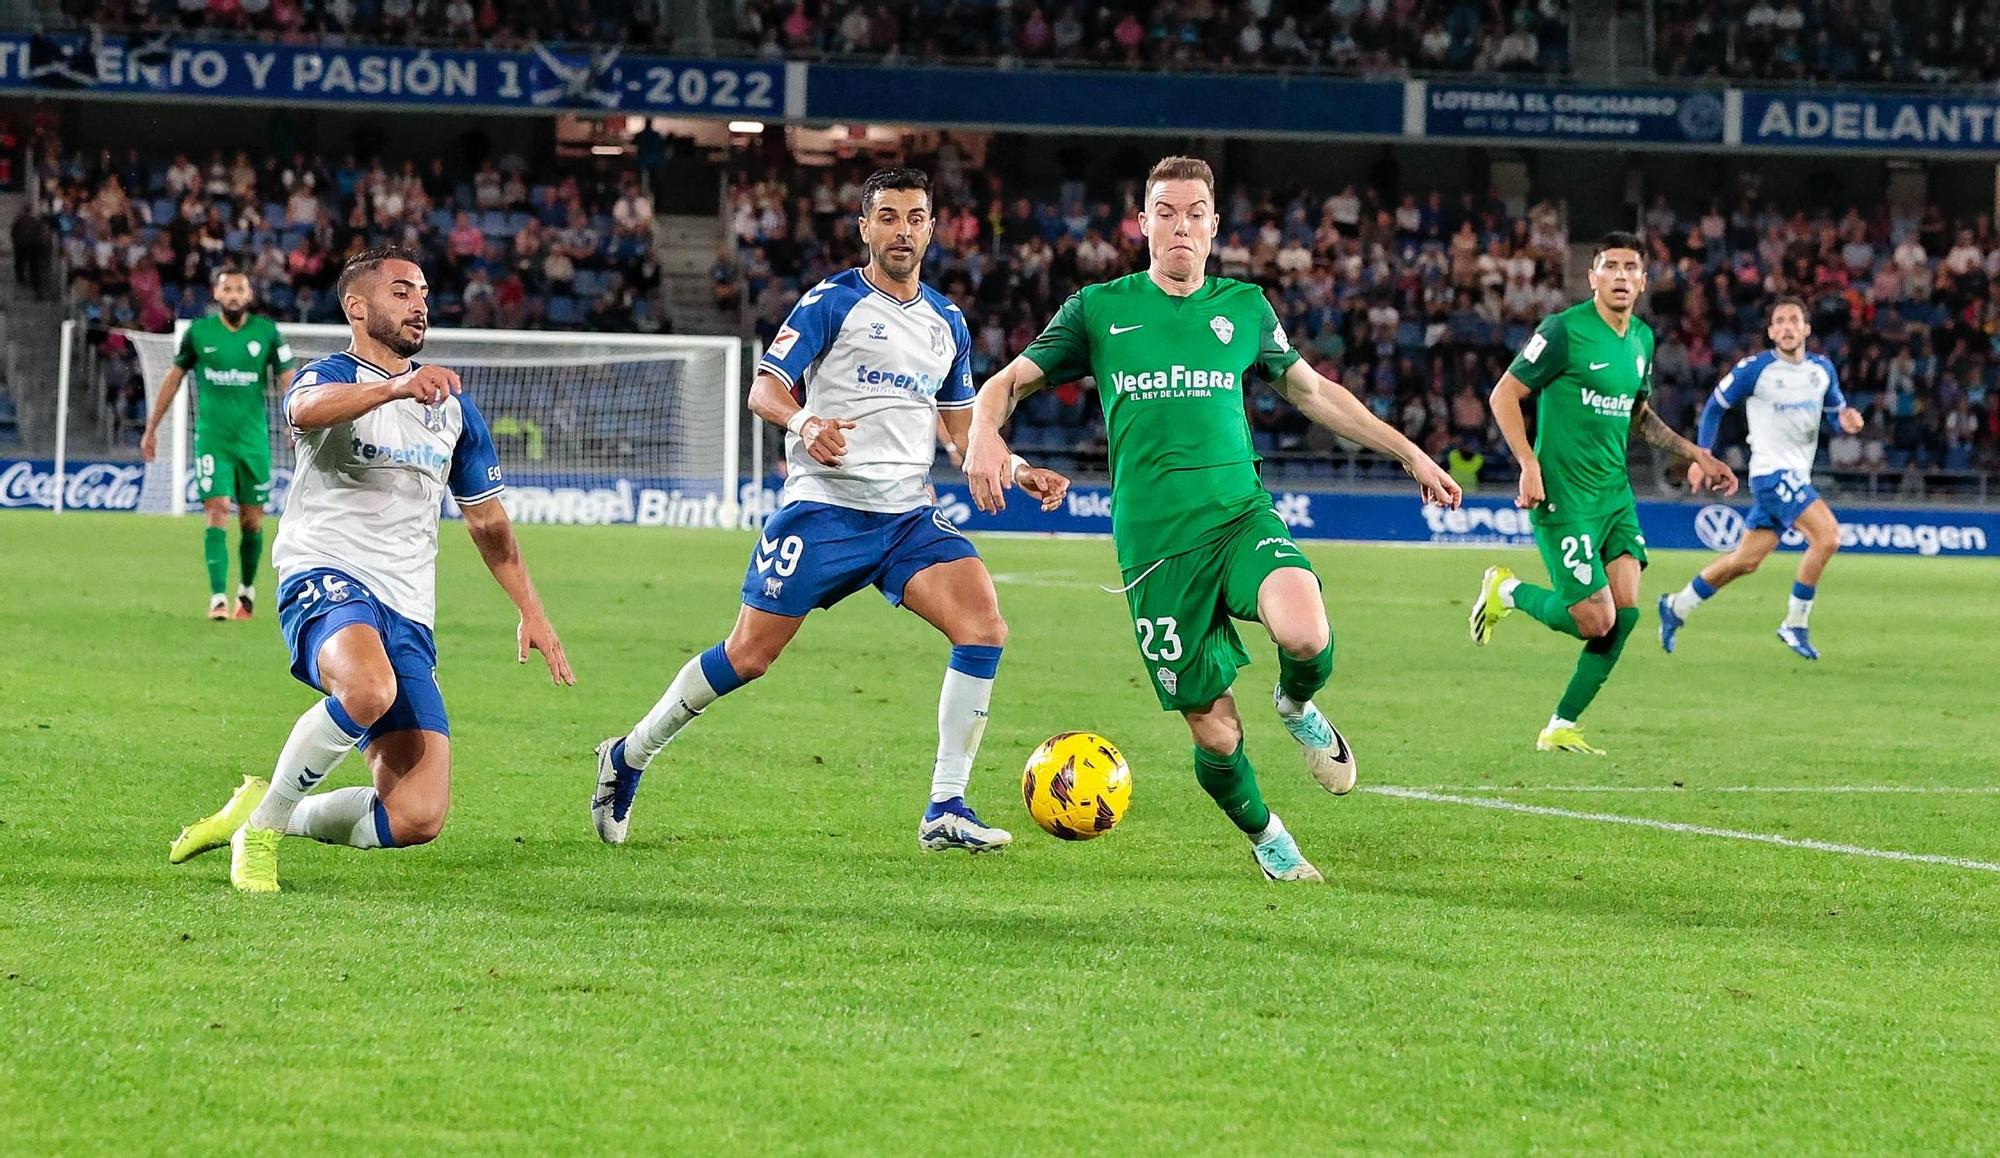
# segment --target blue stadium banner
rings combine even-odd
[[[806,113],[809,120],[1076,130],[1129,130],[1242,135],[1393,138],[1402,135],[1404,87],[1400,82],[1373,82],[1310,77],[1234,76],[1069,70],[984,70],[816,65],[811,68]]]
[[[1839,150],[1883,150],[1928,154],[1941,151],[2000,153],[2000,100],[1991,95],[1884,95],[1815,91],[1793,93],[1747,91],[1742,94],[1742,142],[1745,146]]]
[[[1525,139],[1607,143],[1722,144],[1727,117],[1721,92],[1695,89],[1615,89],[1431,82],[1411,82],[1423,94],[1421,132],[1427,137]]]
[[[695,61],[623,54],[619,49],[574,50],[537,45],[525,51],[447,50],[383,47],[308,47],[254,42],[186,40],[171,36],[94,38],[0,33],[0,92],[317,105],[404,106],[466,110],[567,111],[778,119],[801,108],[803,66],[747,61]]]
[[[625,525],[660,528],[748,528],[777,508],[781,478],[743,483],[733,503],[726,502],[712,480],[611,476],[588,478],[510,472],[502,501],[514,522],[553,525]],[[1273,507],[1297,539],[1449,546],[1532,547],[1530,519],[1505,496],[1472,496],[1457,512],[1424,506],[1411,494],[1275,491]],[[1843,550],[1936,557],[1969,556],[2000,557],[2000,511],[1978,508],[1863,507],[1837,503]],[[1111,530],[1111,491],[1102,485],[1076,485],[1057,510],[1047,513],[1015,491],[1005,511],[990,515],[977,512],[963,484],[940,483],[936,489],[936,505],[955,524],[974,534],[985,531],[1108,536]],[[1648,546],[1721,552],[1733,548],[1745,532],[1745,506],[1644,500],[1638,506]],[[138,511],[147,470],[139,463],[86,460],[69,463],[61,488],[67,510],[131,512]],[[0,459],[0,508],[51,509],[57,489],[53,462],[46,460]],[[277,470],[270,510],[281,514],[291,472]],[[1781,542],[1785,549],[1802,549],[1803,537],[1791,532]],[[188,508],[198,507],[191,478]]]

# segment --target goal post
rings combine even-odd
[[[505,503],[517,521],[737,526],[742,519],[742,424],[745,341],[734,337],[453,329],[430,330],[417,361],[456,370],[491,428],[510,485]],[[156,460],[145,469],[138,509],[179,515],[195,508],[201,464],[193,445],[200,399],[187,383],[162,423]],[[119,331],[137,352],[149,413],[188,323],[182,321],[172,335]],[[297,366],[347,348],[352,335],[345,325],[279,324]],[[280,512],[295,460],[276,394],[270,400],[274,509]],[[59,404],[72,390],[70,371],[60,370]]]

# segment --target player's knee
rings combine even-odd
[[[1740,575],[1748,575],[1756,572],[1760,568],[1764,557],[1756,555],[1738,556],[1735,562],[1735,570]]]
[[[1273,631],[1274,640],[1281,651],[1292,658],[1300,660],[1312,659],[1326,650],[1332,640],[1329,624],[1322,622],[1286,626]]]
[[[1201,716],[1189,715],[1188,720],[1195,745],[1206,751],[1219,755],[1227,755],[1234,752],[1242,745],[1243,733],[1240,721],[1232,716]]]
[[[418,803],[398,801],[393,804],[384,804],[389,816],[391,834],[399,848],[429,843],[437,838],[444,828],[448,811],[448,801]]]
[[[1572,614],[1581,635],[1588,639],[1603,638],[1612,632],[1616,624],[1615,613],[1611,607],[1591,604],[1572,610]]]
[[[396,688],[393,679],[386,681],[362,681],[340,689],[335,697],[350,718],[365,727],[372,725],[386,715],[395,702]]]
[[[963,638],[953,639],[954,644],[1004,647],[1008,637],[1008,627],[1003,616],[995,609],[989,613],[978,617],[959,631]]]
[[[263,522],[262,511],[252,513],[245,512],[240,518],[240,526],[242,530],[249,532],[256,532],[261,531]]]
[[[777,656],[775,651],[750,647],[745,647],[740,650],[729,648],[726,652],[729,664],[741,681],[746,683],[760,678],[767,673]]]

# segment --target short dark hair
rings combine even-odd
[[[1605,252],[1616,249],[1629,249],[1641,255],[1642,259],[1646,251],[1642,239],[1636,234],[1625,231],[1613,231],[1600,236],[1593,248],[1591,261],[1594,266],[1597,261]]]
[[[1810,316],[1806,303],[1801,297],[1787,294],[1778,297],[1772,306],[1770,316],[1774,319],[1778,310],[1787,307],[1795,307],[1800,310],[1803,317],[1809,320]]]
[[[927,201],[931,196],[931,184],[927,174],[920,169],[900,167],[881,169],[870,175],[863,184],[860,207],[860,213],[867,214],[882,193],[892,190],[917,190],[925,194]]]
[[[225,278],[235,276],[242,276],[248,278],[248,272],[239,266],[231,265],[218,266],[212,273],[210,283],[211,288],[217,288]]]
[[[399,260],[421,265],[421,256],[414,250],[401,245],[387,244],[367,248],[356,254],[343,265],[335,286],[336,303],[343,303],[354,282],[361,277],[379,268],[388,261]],[[344,304],[341,310],[345,315]]]

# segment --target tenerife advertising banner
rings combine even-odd
[[[752,528],[778,507],[780,479],[746,482],[729,502],[710,480],[546,475],[531,473],[510,474],[501,500],[514,522],[533,525],[624,525],[659,528]],[[1423,506],[1413,495],[1276,491],[1272,496],[1275,511],[1298,539],[1445,546],[1533,547],[1531,521],[1506,498],[1474,496],[1457,512]],[[1843,550],[1936,557],[2000,556],[2000,510],[1971,508],[1863,507],[1836,503]],[[937,486],[936,505],[951,522],[972,534],[987,532],[1105,536],[1111,533],[1111,493],[1105,486],[1074,486],[1059,509],[1047,513],[1014,490],[1004,512],[979,513],[962,483]],[[1639,515],[1648,546],[1720,552],[1733,548],[1744,534],[1747,506],[1641,500]],[[137,512],[146,468],[134,462],[71,462],[62,484],[65,510]],[[54,464],[47,460],[0,460],[0,508],[51,508],[56,491]],[[270,510],[281,514],[291,473],[277,470]],[[1783,548],[1801,549],[1804,538],[1792,532],[1783,538]],[[191,479],[187,509],[199,509]],[[447,500],[444,513],[456,517],[455,506]]]
[[[790,68],[782,62],[686,60],[624,54],[619,48],[569,49],[537,45],[518,51],[273,44],[260,42],[184,39],[167,34],[129,37],[0,33],[0,92],[330,105],[406,105],[442,110],[570,111],[776,119],[802,109],[803,65]]]

